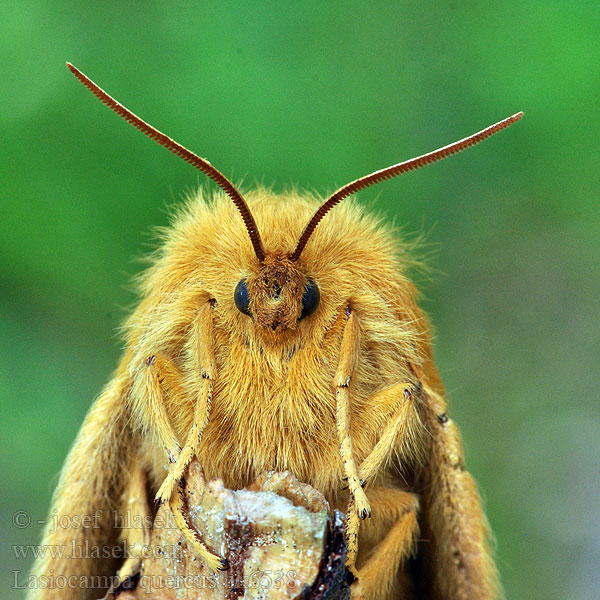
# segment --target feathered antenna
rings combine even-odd
[[[380,182],[397,176],[411,170],[416,169],[441,160],[477,144],[517,121],[523,116],[524,112],[519,112],[470,136],[431,152],[375,172],[349,183],[338,190],[326,200],[316,212],[305,228],[290,259],[294,261],[298,259],[300,255],[318,224],[328,211],[345,198],[358,191]]]
[[[256,223],[243,197],[228,179],[205,159],[198,156],[144,121],[114,99],[74,66],[67,62],[67,67],[88,89],[113,111],[159,144],[200,170],[214,181],[234,202],[241,215],[247,230],[256,255],[259,261],[263,262],[265,255],[260,236]]]

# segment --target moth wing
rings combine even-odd
[[[131,433],[128,424],[126,399],[130,386],[126,369],[123,364],[114,379],[110,381],[91,407],[63,466],[43,535],[40,551],[32,569],[35,585],[28,593],[28,600],[77,600],[100,597],[111,584],[110,580],[117,572],[119,560],[114,557],[113,547],[118,545],[119,533],[115,517],[125,479],[125,470]]]
[[[419,566],[418,587],[423,589],[426,598],[457,598],[473,600],[489,600],[501,596],[497,571],[492,556],[490,529],[482,507],[482,503],[475,481],[465,467],[462,443],[459,429],[447,413],[447,403],[441,379],[433,360],[430,346],[428,342],[423,355],[427,357],[420,369],[415,369],[422,384],[422,396],[419,411],[421,420],[426,430],[424,438],[426,445],[424,460],[415,473],[415,484],[421,497],[420,538],[417,561]]]

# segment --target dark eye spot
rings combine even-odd
[[[320,298],[320,294],[318,286],[310,277],[307,281],[306,287],[302,299],[302,311],[299,320],[300,320],[310,315],[315,311],[319,304]]]
[[[244,314],[250,316],[249,299],[249,295],[245,279],[243,279],[238,282],[234,291],[234,301],[237,308]]]

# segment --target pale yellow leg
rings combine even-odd
[[[350,493],[350,499],[346,519],[346,538],[348,547],[346,564],[351,571],[355,572],[355,562],[358,551],[359,517],[363,519],[371,516],[369,502],[362,487],[375,478],[400,443],[404,455],[409,456],[413,446],[417,446],[415,438],[417,434],[419,418],[415,408],[414,397],[417,388],[409,383],[401,383],[377,393],[371,401],[375,400],[382,411],[392,413],[391,420],[372,451],[357,469],[349,433],[349,387],[358,344],[358,324],[350,312],[343,337],[340,361],[336,375],[337,421],[342,459]]]
[[[416,436],[420,430],[420,420],[415,406],[414,395],[418,390],[411,383],[400,383],[377,394],[370,401],[377,400],[377,406],[386,413],[391,407],[394,411],[387,426],[373,449],[361,464],[358,470],[358,475],[364,486],[374,479],[391,456],[394,450],[399,450],[402,456],[409,457],[414,453],[414,449],[419,446]]]
[[[358,349],[358,324],[355,317],[348,309],[348,319],[344,330],[338,367],[336,374],[336,416],[338,436],[340,443],[340,450],[344,473],[351,496],[354,500],[353,507],[361,519],[369,517],[371,513],[370,506],[359,479],[355,460],[352,448],[352,441],[350,436],[349,387]],[[350,534],[355,533],[348,528]]]
[[[418,534],[418,499],[416,495],[402,490],[389,488],[375,487],[370,490],[369,496],[377,518],[369,526],[377,526],[377,531],[381,531],[383,539],[374,547],[366,561],[360,567],[357,574],[358,581],[352,585],[352,599],[363,600],[381,600],[392,597],[404,597],[400,588],[399,572],[404,561],[413,554]]]
[[[168,419],[164,404],[164,395],[170,396],[182,393],[181,374],[171,362],[157,354],[148,358],[147,389],[152,408],[158,410],[153,416],[153,425],[166,451],[171,465],[167,476],[159,488],[156,499],[162,502],[168,502],[176,523],[185,536],[189,544],[207,566],[213,569],[223,569],[226,565],[225,559],[211,552],[188,522],[184,508],[183,491],[180,484],[188,464],[197,452],[203,430],[208,421],[212,396],[215,367],[212,346],[212,331],[211,306],[208,302],[200,311],[192,334],[194,347],[190,348],[192,357],[198,361],[197,368],[202,377],[202,383],[195,403],[193,423],[183,449],[179,445]]]
[[[346,519],[345,534],[347,546],[346,563],[346,567],[351,571],[353,575],[357,576],[356,567],[356,561],[358,553],[358,537],[360,526],[360,521],[354,505],[354,498],[351,497],[346,513]]]
[[[358,468],[358,476],[363,485],[368,484],[378,473],[390,456],[397,444],[407,433],[413,424],[413,420],[418,418],[414,409],[413,394],[411,384],[398,384],[375,395],[374,399],[378,400],[378,405],[385,411],[396,407],[396,411],[375,447]],[[355,564],[358,548],[359,521],[352,500],[347,512],[346,536],[348,547],[346,564],[355,574]]]
[[[144,549],[148,547],[150,537],[151,515],[147,500],[146,475],[140,463],[136,460],[130,464],[128,471],[130,477],[123,498],[123,502],[119,517],[122,521],[121,538],[125,543],[127,551],[127,558],[119,570],[118,575],[119,583],[139,572],[143,555]]]
[[[151,428],[156,434],[166,453],[170,463],[175,463],[181,451],[181,447],[171,425],[165,406],[165,396],[181,393],[181,375],[171,361],[159,354],[155,354],[148,357],[146,361],[147,368],[145,372],[144,390],[147,401],[147,417],[150,421]]]
[[[184,535],[189,546],[196,554],[203,564],[214,571],[228,569],[228,564],[226,560],[212,552],[200,538],[196,531],[189,525],[187,514],[185,511],[184,494],[182,487],[178,483],[169,501],[169,507],[173,515],[176,524]]]
[[[208,422],[213,391],[215,365],[212,341],[213,339],[211,305],[207,302],[201,309],[194,329],[191,352],[193,357],[197,360],[196,370],[201,374],[202,382],[198,397],[195,403],[193,423],[188,435],[185,445],[179,454],[175,464],[170,468],[169,473],[160,487],[155,499],[166,503],[171,497],[176,484],[181,480],[188,465],[197,452],[203,431]]]

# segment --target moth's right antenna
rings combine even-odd
[[[463,139],[434,151],[375,172],[347,184],[338,190],[321,205],[302,232],[296,247],[290,258],[293,261],[297,260],[318,224],[328,211],[345,198],[358,191],[387,179],[395,177],[411,170],[416,169],[441,160],[477,144],[517,121],[523,116],[523,112],[519,112]]]
[[[67,67],[90,91],[112,110],[146,135],[207,175],[232,199],[240,213],[244,222],[256,255],[260,262],[264,261],[265,255],[257,225],[245,201],[239,192],[228,179],[205,159],[198,156],[144,121],[114,99],[74,66],[67,62]]]

